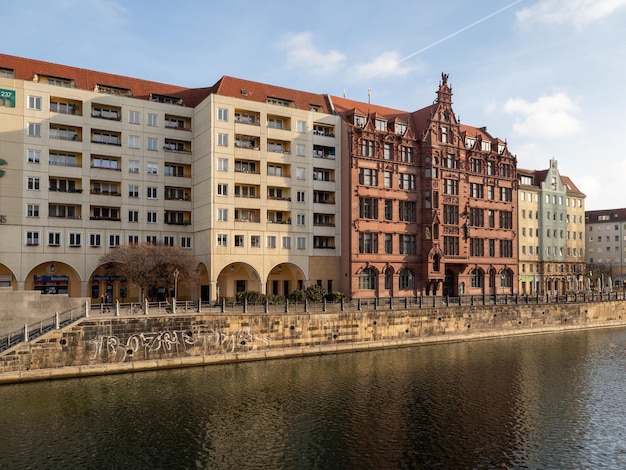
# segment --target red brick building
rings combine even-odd
[[[401,111],[338,97],[330,97],[334,108],[342,119],[343,142],[342,151],[342,225],[341,290],[356,298],[425,295],[502,294],[517,292],[517,249],[515,241],[517,226],[516,201],[516,159],[508,150],[505,142],[490,135],[487,130],[460,124],[452,109],[452,91],[444,73],[434,104],[414,112]]]

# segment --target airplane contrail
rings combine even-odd
[[[517,4],[522,2],[524,0],[516,0],[516,1],[464,27],[458,30],[411,54],[403,58],[393,65],[397,65],[429,49],[449,39],[454,37],[471,28],[487,20],[512,7]],[[384,71],[380,70],[373,73],[364,78],[368,79]]]

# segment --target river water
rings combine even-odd
[[[626,328],[575,332],[312,357],[12,385],[0,386],[0,468],[23,469],[445,469],[517,468],[544,469],[626,469]]]

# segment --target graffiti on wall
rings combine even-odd
[[[123,362],[134,357],[146,360],[162,357],[163,354],[172,354],[176,356],[193,348],[197,350],[194,355],[224,354],[229,353],[252,351],[262,348],[270,348],[270,338],[259,336],[248,330],[240,330],[233,332],[222,331],[215,329],[201,329],[195,335],[190,331],[180,330],[151,332],[132,334],[125,341],[114,335],[100,335],[92,340],[94,348],[91,360],[103,360],[117,362]]]

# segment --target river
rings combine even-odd
[[[450,469],[524,468],[537,469],[626,469],[626,328],[570,332],[334,355],[244,363],[0,386],[0,468],[17,469]]]

